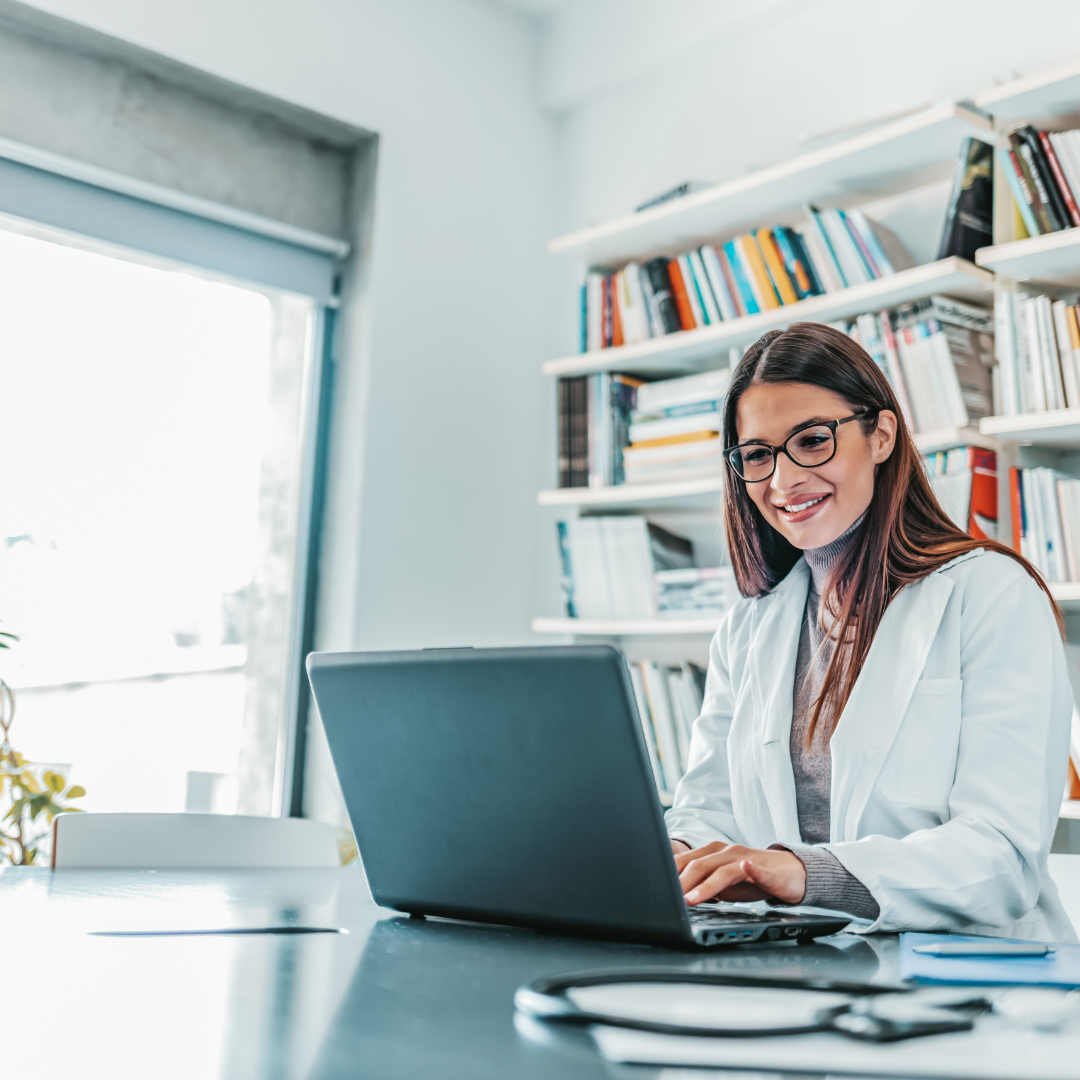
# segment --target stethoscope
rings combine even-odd
[[[879,986],[816,978],[779,978],[638,968],[586,972],[537,980],[516,990],[515,1004],[520,1013],[539,1020],[576,1025],[604,1025],[662,1034],[735,1038],[778,1036],[830,1032],[865,1041],[890,1042],[914,1037],[970,1030],[978,1016],[992,1007],[980,991],[962,987],[911,988],[902,986]],[[689,987],[714,988],[704,994]],[[649,992],[643,995],[641,984],[649,984]]]

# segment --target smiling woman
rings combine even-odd
[[[857,342],[826,326],[804,323],[766,335],[748,350],[733,374],[723,419],[729,471],[724,516],[732,565],[744,600],[732,609],[712,643],[703,713],[694,726],[688,772],[677,790],[668,825],[687,900],[764,898],[838,909],[871,919],[874,929],[955,929],[1065,941],[1073,935],[1044,869],[1066,770],[1071,701],[1056,607],[1028,562],[998,543],[976,540],[960,531],[937,504],[888,381]]]

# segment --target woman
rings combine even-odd
[[[938,506],[887,379],[863,349],[839,330],[802,322],[762,336],[734,370],[723,414],[728,476],[724,517],[730,556],[743,599],[733,607],[713,640],[702,716],[694,724],[689,765],[666,821],[687,901],[762,899],[838,909],[872,920],[871,930],[951,930],[1049,940],[1076,940],[1045,866],[1065,783],[1072,704],[1057,610],[1036,571],[1013,550],[963,534]]]

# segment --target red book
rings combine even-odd
[[[1009,469],[1009,485],[1012,531],[1012,547],[1017,553],[1021,553],[1021,538],[1023,534],[1023,522],[1021,504],[1020,470],[1014,467]]]
[[[624,333],[621,320],[620,307],[618,300],[618,290],[621,285],[618,274],[613,274],[608,278],[610,294],[610,304],[612,315],[612,347],[622,346],[625,342]]]
[[[1080,226],[1080,211],[1077,206],[1055,152],[1048,132],[1039,131],[1038,135],[1056,182],[1074,226]]]
[[[972,476],[972,483],[968,532],[977,539],[990,539],[990,533],[996,532],[998,513],[996,454],[995,452],[969,446],[969,465]]]
[[[681,271],[677,260],[673,259],[668,262],[669,275],[682,330],[692,330],[696,328],[696,324]]]

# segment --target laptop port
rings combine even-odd
[[[800,932],[798,927],[788,927],[783,930],[786,937],[798,937]]]
[[[754,931],[743,931],[743,938],[752,938],[754,935]]]

